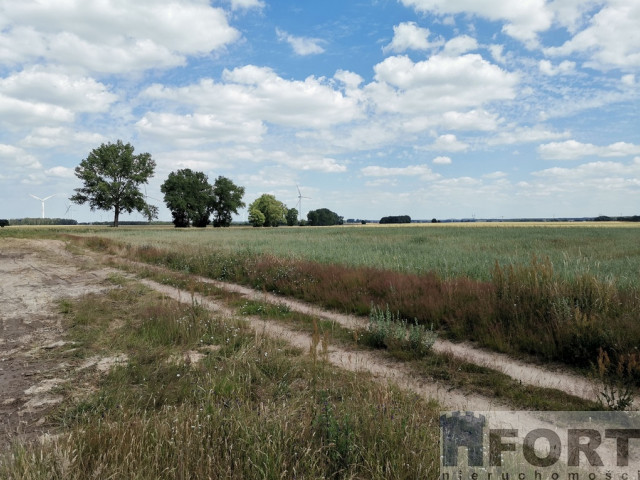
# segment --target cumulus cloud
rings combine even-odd
[[[0,34],[0,62],[17,64],[41,59],[48,63],[81,68],[93,72],[122,73],[160,67],[170,67],[185,64],[187,56],[203,55],[221,48],[237,40],[240,36],[239,32],[230,26],[224,11],[197,0],[186,0],[179,3],[171,0],[139,0],[133,3],[120,0],[106,0],[99,2],[88,2],[81,0],[53,0],[45,2],[27,0],[7,4],[0,14],[0,22],[4,25]]]
[[[2,165],[4,171],[23,168],[32,169],[38,169],[42,168],[41,163],[32,155],[28,154],[21,148],[12,145],[0,144],[0,165]]]
[[[462,14],[473,14],[494,21],[506,21],[502,31],[512,37],[532,45],[537,44],[537,34],[546,30],[552,25],[553,13],[547,6],[545,0],[515,1],[509,0],[470,1],[466,0],[400,0],[404,5],[422,13],[432,13],[441,15]]]
[[[276,33],[279,40],[289,44],[297,55],[304,56],[323,53],[325,51],[321,44],[323,40],[315,38],[300,37],[292,35],[280,29],[276,29]]]
[[[384,53],[392,52],[396,53],[400,53],[411,50],[425,51],[442,45],[445,42],[440,38],[432,42],[429,39],[431,33],[429,29],[420,27],[414,22],[405,22],[393,27],[394,36],[390,44],[382,48]]]
[[[47,177],[70,178],[75,178],[74,169],[62,166],[57,166],[52,168],[48,169],[44,172]]]
[[[359,102],[337,90],[323,80],[313,77],[309,77],[303,81],[292,81],[281,78],[269,68],[250,65],[232,70],[225,70],[222,75],[223,83],[218,83],[210,79],[204,79],[196,84],[176,88],[153,85],[143,92],[142,97],[162,101],[171,101],[183,106],[190,106],[200,115],[216,115],[222,121],[240,125],[244,124],[255,125],[258,121],[299,128],[323,128],[357,119],[362,114]]]
[[[467,35],[463,35],[461,36],[455,37],[445,43],[443,54],[451,56],[458,56],[465,53],[478,49],[478,45],[477,40]]]
[[[431,147],[431,149],[435,150],[453,152],[459,152],[467,150],[469,147],[469,145],[463,142],[459,141],[455,135],[451,134],[446,134],[438,137],[435,141]]]
[[[636,81],[635,76],[634,74],[626,74],[628,75],[623,75],[621,79],[622,83],[627,86],[634,86]]]
[[[89,77],[72,75],[50,71],[37,67],[32,67],[4,78],[0,79],[0,94],[21,101],[34,104],[47,104],[67,109],[73,112],[90,112],[94,113],[107,111],[112,103],[116,101],[118,97],[109,91],[107,86]]]
[[[433,159],[433,163],[439,165],[448,165],[452,164],[452,160],[450,157],[444,156],[439,156]]]
[[[101,134],[97,133],[82,131],[75,131],[74,129],[66,127],[37,127],[19,143],[25,147],[46,148],[50,148],[66,146],[73,147],[77,149],[84,149],[90,146],[94,147],[99,144],[107,142],[107,138]]]
[[[193,146],[216,142],[222,143],[231,142],[242,142],[256,143],[260,142],[266,129],[260,120],[252,120],[230,121],[230,119],[213,114],[194,114],[180,115],[168,113],[156,113],[150,112],[136,123],[136,127],[141,133],[161,140],[168,139],[177,145],[184,146]]]
[[[611,157],[620,157],[640,154],[640,145],[623,142],[618,142],[605,146],[599,146],[589,143],[583,143],[573,140],[568,140],[564,142],[556,142],[540,145],[538,151],[542,158],[549,160],[573,160],[588,156]]]
[[[411,165],[403,167],[392,167],[372,166],[368,166],[361,169],[361,173],[365,176],[372,177],[386,177],[405,176],[416,177],[425,180],[435,180],[441,177],[439,174],[433,172],[428,165],[423,164],[421,165]]]
[[[569,74],[574,72],[576,66],[575,62],[566,60],[561,62],[559,65],[555,66],[548,60],[541,60],[539,63],[539,68],[540,72],[548,76],[563,75]]]
[[[560,46],[545,49],[545,53],[554,56],[564,56],[576,53],[582,53],[589,56],[590,60],[586,62],[586,66],[602,69],[619,68],[634,68],[640,66],[640,36],[637,32],[640,21],[640,3],[633,0],[621,0],[610,2],[590,19],[589,25]]]
[[[391,56],[375,66],[375,81],[364,88],[380,111],[417,114],[426,112],[459,110],[479,106],[495,100],[507,100],[515,98],[515,88],[519,81],[517,74],[507,72],[483,59],[479,54],[467,54],[462,56],[454,57],[435,55],[424,61],[414,62],[407,56]]]

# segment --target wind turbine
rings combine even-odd
[[[36,199],[41,201],[42,209],[42,216],[43,220],[45,218],[45,214],[44,205],[45,201],[55,196],[56,194],[51,195],[47,197],[43,198],[38,197],[32,194],[28,194],[32,197]]]
[[[299,215],[299,221],[301,220],[302,208],[302,200],[303,198],[310,199],[312,198],[303,196],[302,195],[298,185],[296,185],[298,192],[298,200],[297,207]]]

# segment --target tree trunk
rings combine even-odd
[[[115,208],[114,219],[114,227],[118,227],[119,223],[119,214],[120,212],[118,207]]]

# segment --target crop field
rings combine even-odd
[[[269,254],[277,257],[351,266],[361,266],[414,274],[434,273],[445,280],[465,276],[478,280],[489,280],[496,261],[502,266],[527,264],[534,258],[549,258],[556,273],[567,278],[588,272],[603,280],[613,281],[620,287],[638,286],[640,279],[640,227],[633,224],[572,223],[560,224],[416,224],[405,226],[381,226],[377,225],[310,228],[288,228],[262,229],[258,228],[200,229],[177,230],[173,228],[131,227],[88,229],[84,233],[115,239],[132,245],[176,249],[196,255],[217,252],[234,255],[257,254]]]
[[[583,410],[629,408],[640,383],[640,283],[640,230],[634,225],[610,224],[348,226],[324,228],[281,228],[175,229],[171,227],[13,227],[0,230],[0,246],[34,244],[45,253],[41,264],[26,249],[2,256],[49,283],[53,291],[95,280],[98,268],[108,277],[106,291],[58,301],[57,309],[67,336],[42,354],[42,361],[59,366],[68,378],[47,378],[26,393],[57,381],[54,391],[61,404],[33,417],[39,427],[56,432],[55,440],[40,444],[15,443],[7,455],[0,454],[0,478],[64,478],[437,478],[438,411],[447,406],[399,387],[348,370],[331,361],[332,350],[343,359],[366,351],[369,365],[394,365],[418,384],[433,384],[441,391],[518,410]],[[507,353],[528,364],[554,364],[553,370],[598,383],[608,397],[578,397],[556,387],[546,387],[434,350],[434,341],[464,341],[468,348]],[[337,315],[349,314],[362,326],[347,328],[331,320],[292,310],[284,299]],[[219,280],[252,288],[253,299],[215,285]],[[269,337],[263,332],[266,324],[278,324],[289,337]],[[91,369],[109,359],[125,359],[107,372]],[[23,400],[0,397],[0,404],[9,409]],[[20,349],[10,342],[1,346],[19,356]],[[171,299],[161,286],[180,290]],[[206,307],[212,301],[230,314]],[[293,345],[290,338],[303,335],[303,342]],[[19,287],[32,288],[30,282],[16,282]]]

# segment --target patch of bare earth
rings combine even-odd
[[[98,292],[106,289],[104,281],[112,269],[87,269],[83,266],[86,261],[83,257],[73,255],[66,250],[62,241],[3,238],[0,242],[0,449],[5,449],[13,439],[33,438],[47,431],[47,414],[65,398],[59,393],[72,376],[77,366],[70,363],[52,359],[51,350],[70,347],[66,342],[57,303],[58,299],[78,297],[91,292]]]

